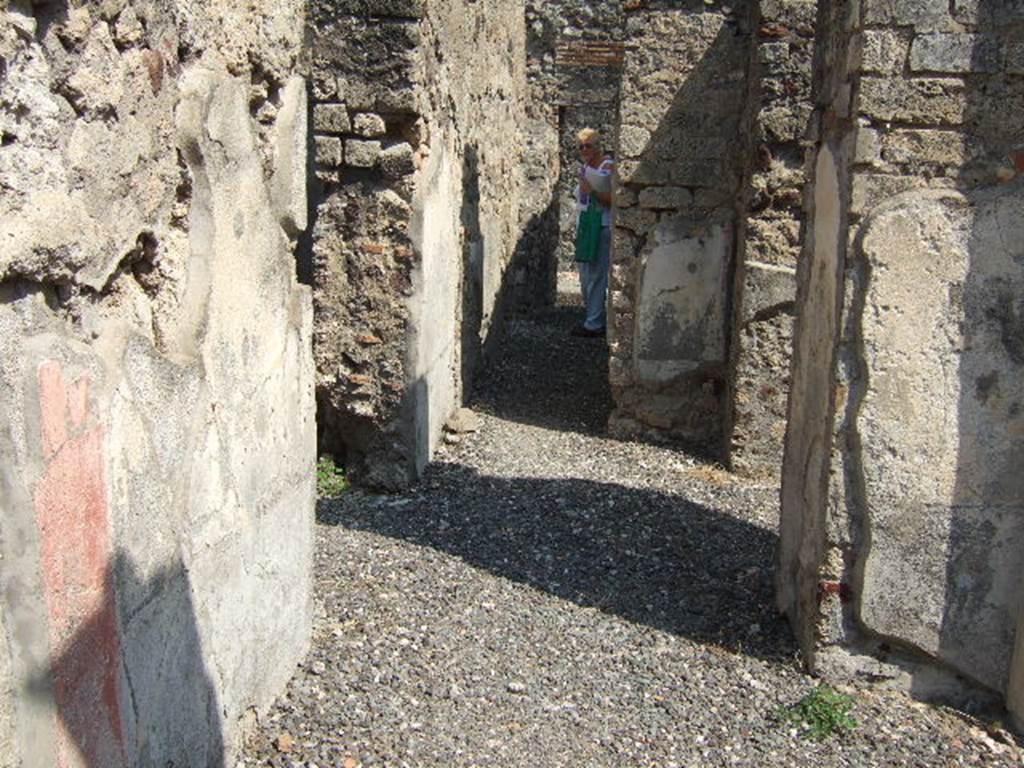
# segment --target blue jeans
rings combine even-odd
[[[592,262],[578,262],[581,292],[586,313],[584,327],[589,330],[602,330],[606,323],[606,296],[608,285],[610,255],[611,227],[602,227],[597,258]]]

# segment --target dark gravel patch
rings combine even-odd
[[[745,483],[671,448],[613,441],[600,436],[610,403],[602,367],[603,343],[565,335],[577,317],[571,308],[561,307],[531,318],[513,319],[501,354],[483,379],[474,408],[483,415],[480,432],[442,449],[422,481],[403,495],[383,497],[355,491],[319,504],[316,567],[318,606],[312,651],[286,691],[255,732],[239,765],[315,768],[369,766],[1020,766],[1016,748],[1002,743],[964,716],[913,702],[901,693],[867,687],[848,688],[859,725],[854,731],[816,743],[778,713],[811,691],[817,682],[801,672],[792,635],[773,607],[771,566],[776,539],[776,487]]]

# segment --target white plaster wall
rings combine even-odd
[[[724,310],[726,273],[731,244],[731,227],[713,224],[700,234],[693,234],[693,225],[683,218],[664,218],[654,230],[654,245],[644,262],[637,313],[635,347],[637,373],[641,382],[654,384],[666,382],[707,362],[722,362],[725,356],[725,323]]]
[[[444,425],[457,403],[457,354],[460,330],[458,321],[461,290],[461,245],[459,233],[459,212],[461,181],[460,161],[454,150],[454,137],[446,131],[439,134],[431,149],[429,162],[422,175],[411,226],[413,242],[419,247],[420,264],[413,276],[413,293],[409,304],[412,351],[410,365],[416,473],[420,472],[431,457]]]

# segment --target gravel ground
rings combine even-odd
[[[375,496],[357,490],[319,503],[316,575],[318,608],[312,649],[287,691],[258,726],[239,765],[313,768],[373,766],[916,766],[1021,766],[1020,750],[1001,732],[954,712],[922,705],[894,691],[850,686],[856,729],[818,742],[778,713],[811,692],[817,682],[801,672],[792,635],[773,609],[771,579],[777,488],[746,483],[668,447],[610,441],[600,434],[610,406],[603,342],[567,336],[580,310],[561,305],[538,316],[510,320],[502,355],[483,376],[472,409],[480,415],[479,431],[444,446],[422,481],[403,495]]]

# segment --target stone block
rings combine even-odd
[[[315,160],[317,164],[330,168],[334,168],[341,165],[343,158],[342,141],[339,137],[321,136],[314,136]]]
[[[352,124],[352,129],[354,133],[361,136],[370,138],[382,136],[386,133],[386,125],[384,120],[380,115],[372,113],[358,113],[353,117]]]
[[[345,104],[315,104],[313,111],[313,126],[315,131],[322,133],[343,134],[351,131],[351,121]]]
[[[938,126],[962,124],[966,109],[966,91],[963,81],[932,78],[918,78],[907,80],[873,77],[864,77],[861,82],[860,107],[862,113],[878,120],[908,122]]]
[[[372,168],[376,166],[382,154],[382,146],[380,141],[349,139],[344,142],[345,164],[353,167],[366,168]]]
[[[872,74],[896,75],[902,72],[909,53],[910,41],[907,35],[895,30],[865,30],[860,37],[860,61],[861,71]]]
[[[882,156],[887,163],[912,166],[917,165],[939,165],[953,168],[961,166],[967,162],[970,156],[967,137],[961,131],[922,129],[901,129],[884,133],[881,138]]]
[[[649,187],[642,190],[639,195],[639,204],[641,208],[677,210],[692,204],[693,200],[693,195],[691,191],[682,187],[668,186],[670,187]]]
[[[383,149],[380,156],[380,167],[385,176],[389,178],[398,178],[414,172],[414,152],[412,146],[405,142],[398,142]]]
[[[792,26],[807,25],[814,25],[816,18],[817,4],[811,0],[764,0],[761,4],[760,11],[763,20],[787,24]]]
[[[120,13],[114,26],[114,38],[119,46],[126,47],[135,45],[142,41],[145,34],[145,30],[134,8],[129,6]]]
[[[1002,51],[1002,66],[1008,74],[1020,75],[1024,73],[1024,43],[1011,43],[1003,46]]]
[[[881,144],[878,131],[865,126],[858,126],[855,135],[855,144],[853,156],[854,162],[858,164],[877,165],[881,159]]]
[[[621,209],[616,212],[615,222],[617,227],[628,230],[636,234],[641,234],[646,232],[656,223],[656,216],[652,211],[642,209],[638,207]]]
[[[983,73],[993,72],[998,69],[998,47],[994,37],[987,35],[940,33],[916,36],[910,49],[909,64],[912,72],[930,72],[946,74]]]
[[[620,128],[619,137],[619,157],[637,158],[641,156],[646,149],[651,138],[651,134],[649,130],[643,127],[626,125]]]
[[[616,190],[615,197],[615,202],[618,207],[626,208],[634,205],[637,203],[638,199],[637,193],[628,187],[621,186]]]
[[[394,18],[407,19],[421,19],[424,12],[424,0],[318,0],[317,4],[320,14],[345,15],[364,17]]]
[[[741,316],[744,324],[776,308],[788,305],[795,305],[797,289],[796,268],[752,261],[748,261],[745,266],[743,301]]]
[[[748,220],[746,234],[749,257],[758,261],[787,266],[791,266],[796,263],[800,248],[799,237],[799,222],[793,217],[787,216],[771,217],[757,217]]]
[[[733,195],[730,190],[718,188],[698,188],[693,195],[693,203],[696,208],[704,210],[708,210],[720,207],[732,201]]]
[[[949,31],[956,25],[950,11],[950,6],[948,0],[865,0],[862,10],[862,18],[865,26],[897,26],[912,27],[916,32]]]
[[[863,215],[882,202],[891,197],[909,190],[924,188],[927,184],[927,180],[921,177],[871,173],[858,173],[853,177],[850,207],[850,214]]]
[[[759,122],[766,139],[772,142],[785,143],[799,140],[804,136],[811,113],[810,104],[801,103],[795,104],[785,103],[763,110],[759,116]]]
[[[953,16],[957,22],[969,26],[987,29],[1003,30],[1012,25],[1021,23],[1024,19],[1024,4],[1017,2],[991,2],[987,0],[953,0]]]

